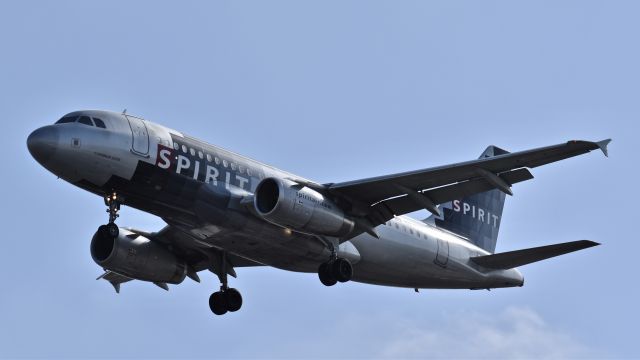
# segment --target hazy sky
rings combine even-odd
[[[638,254],[638,156],[640,81],[640,3],[633,1],[441,1],[329,1],[121,2],[1,1],[0,6],[0,121],[7,156],[2,167],[0,264],[0,357],[283,357],[287,358],[398,357],[640,357],[638,346]],[[320,182],[337,182],[473,159],[490,143],[514,151],[577,139],[597,140],[612,137],[609,159],[596,152],[533,170],[536,179],[514,186],[515,197],[507,199],[497,252],[581,239],[600,241],[602,246],[523,267],[525,287],[490,291],[397,289],[351,283],[326,289],[315,276],[265,268],[241,269],[231,285],[242,290],[245,302],[240,312],[221,317],[211,315],[207,297],[219,286],[215,275],[201,272],[201,285],[188,280],[167,292],[147,282],[126,283],[118,296],[107,282],[94,280],[102,271],[90,258],[89,241],[97,226],[107,221],[102,200],[54,177],[32,159],[24,143],[29,132],[74,110],[95,108],[129,112]],[[154,231],[164,226],[160,219],[126,208],[118,224]]]

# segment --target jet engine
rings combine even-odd
[[[90,249],[93,260],[99,265],[104,268],[138,280],[178,284],[183,281],[187,273],[187,265],[162,246],[138,234],[120,228],[119,235],[115,238],[109,236],[106,230],[106,226],[101,226],[92,238]]]
[[[266,220],[277,225],[301,232],[319,235],[334,236],[340,237],[349,234],[354,229],[354,221],[346,217],[343,211],[339,208],[329,199],[317,191],[287,179],[265,178],[258,184],[254,196],[254,206],[257,214]]]

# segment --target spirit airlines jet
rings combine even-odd
[[[597,142],[577,141],[512,153],[490,145],[477,160],[413,171],[346,182],[321,184],[261,163],[152,122],[124,113],[91,110],[68,113],[54,124],[36,129],[27,139],[28,150],[42,166],[68,182],[103,198],[109,215],[108,223],[98,228],[90,243],[91,257],[105,272],[98,278],[110,282],[118,293],[121,284],[133,280],[151,282],[168,291],[168,284],[179,284],[187,277],[199,282],[198,271],[209,270],[218,276],[222,286],[208,299],[212,312],[218,315],[239,310],[242,304],[241,293],[228,285],[228,274],[235,278],[238,267],[269,266],[291,271],[317,273],[321,282],[328,287],[351,280],[371,284],[411,288],[484,289],[523,286],[523,277],[516,267],[593,246],[598,243],[584,240],[499,253],[495,249],[506,195],[512,195],[511,185],[534,178],[528,169],[600,149],[606,156],[608,140]],[[120,205],[127,205],[161,217],[168,225],[155,233],[119,227],[115,223]],[[422,222],[403,215],[423,208],[433,214]]]

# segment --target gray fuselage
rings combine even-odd
[[[116,190],[123,196],[127,205],[161,217],[168,223],[192,235],[194,239],[193,247],[210,246],[262,264],[292,271],[313,272],[332,255],[327,246],[314,235],[294,232],[261,219],[243,199],[252,194],[261,180],[267,177],[307,181],[302,178],[209,144],[160,125],[124,114],[102,111],[79,111],[68,115],[97,117],[105,123],[105,129],[76,122],[51,125],[40,128],[31,135],[30,141],[39,144],[33,153],[38,161],[57,176],[92,193],[102,196]],[[353,281],[382,285],[412,288],[460,288],[477,289],[522,286],[524,277],[515,269],[505,270],[486,269],[470,261],[470,257],[485,255],[489,253],[460,236],[406,216],[398,216],[375,229],[380,239],[364,233],[340,244],[338,254],[353,263]]]

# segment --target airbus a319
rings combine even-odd
[[[270,266],[290,271],[316,273],[323,285],[330,286],[350,281],[415,289],[485,289],[523,286],[525,280],[516,267],[597,245],[594,241],[583,240],[499,253],[495,252],[505,198],[512,194],[511,185],[534,178],[528,169],[598,150],[607,155],[608,140],[598,142],[576,141],[512,153],[495,146],[488,146],[478,159],[444,166],[345,182],[323,184],[272,167],[155,123],[124,113],[88,110],[69,113],[55,123],[35,130],[27,139],[28,150],[40,164],[61,179],[103,198],[108,214],[107,224],[99,226],[91,241],[90,252],[93,259],[105,272],[98,278],[109,281],[118,293],[122,283],[134,280],[151,282],[166,290],[169,284],[180,284],[187,277],[200,282],[198,272],[208,270],[217,274],[221,287],[210,296],[209,303],[212,312],[219,315],[240,310],[243,301],[239,291],[229,286],[229,275],[235,278],[241,267]],[[118,211],[123,204],[160,217],[168,224],[156,233],[116,226]],[[403,215],[424,209],[433,215],[421,221]]]

